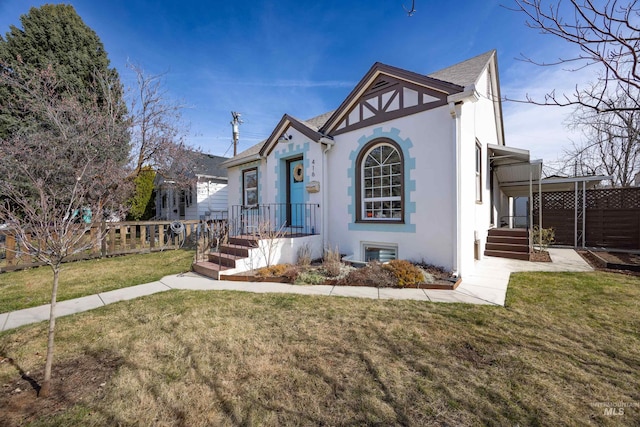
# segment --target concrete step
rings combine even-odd
[[[259,246],[258,245],[258,239],[255,238],[251,236],[238,236],[234,237],[229,237],[228,242],[228,244],[232,245],[248,247],[250,248]]]
[[[528,237],[529,234],[527,229],[511,228],[493,228],[488,230],[488,236],[500,236],[521,237]]]
[[[199,274],[218,280],[219,278],[220,272],[231,269],[229,267],[221,266],[217,264],[212,263],[208,261],[203,261],[192,264],[192,270]]]
[[[224,253],[209,253],[208,258],[209,262],[231,268],[236,268],[236,260],[246,258],[242,256],[238,256],[230,254]]]
[[[492,250],[485,250],[484,255],[487,256],[499,257],[512,259],[529,260],[529,253],[517,252],[510,251]]]
[[[529,253],[529,247],[527,243],[523,244],[496,243],[491,243],[487,242],[484,250],[495,250],[499,251],[518,252],[522,252]]]
[[[226,244],[220,246],[220,252],[241,257],[248,257],[249,253],[250,247],[242,245]]]
[[[487,243],[498,243],[515,244],[519,244],[528,245],[529,242],[528,237],[522,237],[500,236],[495,236],[489,235],[487,238]]]

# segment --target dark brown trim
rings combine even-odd
[[[405,224],[405,201],[406,197],[405,178],[405,163],[404,154],[401,147],[394,141],[388,138],[378,138],[367,143],[360,151],[357,156],[355,166],[356,170],[355,177],[356,180],[355,185],[356,223],[377,224]],[[366,154],[374,147],[381,144],[386,144],[390,145],[396,149],[400,156],[401,162],[401,183],[402,187],[401,196],[401,218],[396,220],[395,219],[379,220],[373,219],[371,220],[363,219],[362,204],[362,162]]]
[[[371,88],[372,92],[389,89],[391,85],[373,86],[373,85],[381,74],[392,78],[396,78],[409,83],[413,83],[419,86],[427,88],[431,88],[448,96],[449,95],[462,92],[464,88],[460,86],[423,75],[394,67],[377,62],[370,69],[319,131],[324,134],[334,134],[335,130],[346,114],[349,107],[366,92],[367,87]]]
[[[364,92],[358,100],[351,111],[345,113],[343,117],[336,125],[333,135],[337,135],[398,118],[447,105],[447,95],[435,90],[387,76],[380,76],[371,84],[372,88]],[[417,97],[417,105],[405,106],[405,88],[415,92]],[[351,123],[350,118],[356,108],[358,115],[356,123]],[[387,111],[394,101],[398,103],[398,109],[391,111]],[[384,79],[386,83],[381,90],[376,83]],[[364,114],[365,108],[374,115],[365,119]],[[376,109],[368,103],[373,98],[377,98],[374,103],[378,105]],[[437,99],[424,102],[424,95]],[[383,101],[382,97],[386,94],[391,94],[388,100]],[[342,123],[347,123],[344,127],[338,128]]]
[[[318,142],[323,135],[320,133],[315,131],[302,123],[298,120],[285,113],[282,118],[262,147],[259,153],[264,156],[268,156],[276,146],[281,135],[286,132],[289,127],[292,127],[314,142]]]
[[[398,118],[447,105],[446,99],[430,103],[402,109],[390,112],[380,113],[370,118],[366,119],[332,132],[331,135],[338,135],[355,130],[380,123],[389,121]]]

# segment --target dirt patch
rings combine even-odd
[[[32,422],[37,419],[54,415],[66,411],[76,404],[91,401],[102,394],[107,381],[121,364],[120,358],[111,354],[102,354],[92,355],[84,354],[78,358],[53,365],[51,396],[47,398],[38,397],[39,383],[44,376],[44,360],[42,368],[36,372],[24,372],[16,361],[9,358],[0,358],[0,363],[7,363],[13,365],[16,369],[16,377],[11,381],[2,385],[0,392],[0,426],[17,426]]]
[[[534,252],[530,254],[530,261],[533,262],[552,262],[551,258],[548,252],[546,251],[542,251],[544,252]]]
[[[640,254],[634,254],[615,252],[598,251],[594,254],[593,252],[586,250],[576,250],[577,253],[596,270],[617,273],[626,274],[636,276],[640,276]],[[632,269],[624,268],[624,266],[630,266]],[[617,268],[610,268],[615,264]]]

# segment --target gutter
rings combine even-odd
[[[462,145],[461,122],[462,105],[465,101],[472,102],[478,101],[480,97],[474,85],[470,85],[465,87],[463,91],[459,93],[453,94],[447,97],[450,115],[454,119],[453,128],[455,155],[455,193],[456,191],[455,202],[456,220],[453,235],[455,243],[453,273],[455,277],[460,277],[460,273],[462,256],[462,236],[461,232],[462,226],[462,185],[460,175],[462,168],[462,162],[461,149]]]
[[[252,155],[238,159],[231,159],[221,163],[221,165],[228,168],[251,162],[258,160],[262,160],[264,158],[258,153]]]
[[[323,151],[322,174],[322,185],[321,189],[322,193],[322,238],[323,250],[327,248],[328,225],[329,209],[328,184],[328,178],[326,172],[327,157],[328,153],[333,147],[335,144],[334,140],[323,135],[318,142],[326,145],[326,147]]]
[[[461,260],[461,214],[461,182],[460,178],[461,162],[460,154],[461,142],[460,129],[461,131],[459,108],[454,101],[449,101],[449,112],[453,120],[453,130],[455,153],[454,153],[456,169],[455,178],[455,204],[456,220],[453,232],[453,240],[455,241],[453,261],[453,274],[455,277],[459,277],[459,273]]]

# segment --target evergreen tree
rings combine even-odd
[[[125,120],[126,109],[122,96],[122,90],[117,71],[109,67],[110,63],[103,45],[96,33],[84,23],[71,5],[59,4],[47,4],[38,8],[34,7],[25,15],[20,18],[22,29],[12,25],[4,38],[0,35],[0,69],[7,72],[19,67],[26,67],[36,70],[53,69],[61,84],[58,91],[68,93],[103,93],[96,87],[105,82],[115,82],[110,89],[118,98],[116,104],[121,111],[118,119]],[[0,88],[0,138],[5,138],[16,130],[17,122],[22,118],[21,113],[12,107],[21,94],[14,89],[5,86]]]

